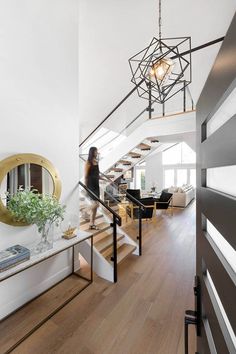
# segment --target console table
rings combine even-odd
[[[34,266],[45,261],[54,256],[68,249],[72,249],[72,269],[71,273],[64,278],[60,282],[68,277],[73,274],[87,281],[87,283],[61,304],[55,309],[42,319],[31,329],[21,338],[16,341],[5,353],[9,353],[27,338],[60,310],[73,299],[81,292],[91,284],[93,280],[93,234],[83,231],[79,231],[77,236],[69,240],[66,240],[62,238],[55,241],[53,245],[53,248],[45,252],[33,255],[30,259],[11,268],[7,270],[0,273],[0,282],[1,282]],[[91,257],[90,260],[90,278],[85,277],[77,273],[76,272],[74,267],[75,257],[75,246],[82,242],[87,241],[85,240],[90,240]],[[45,291],[40,294],[41,295],[47,291],[51,289],[59,283],[58,282]],[[32,298],[30,302],[34,300],[36,298]],[[3,318],[0,322],[4,322]]]

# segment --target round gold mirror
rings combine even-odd
[[[19,154],[8,157],[0,162],[0,221],[10,225],[23,225],[22,223],[15,221],[7,208],[7,204],[8,198],[16,192],[20,187],[25,188],[32,188],[37,189],[40,194],[52,195],[59,199],[61,194],[61,182],[58,173],[50,161],[40,155],[32,154]]]

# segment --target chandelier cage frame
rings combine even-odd
[[[129,59],[129,63],[132,75],[131,82],[136,85],[138,94],[142,98],[149,100],[150,103],[158,102],[162,104],[179,92],[184,90],[192,81],[191,56],[191,37],[185,37],[159,38],[153,37],[149,45],[145,48],[137,53]],[[165,72],[162,68],[163,77],[159,78],[154,69],[153,68],[157,67],[164,62]],[[174,64],[167,64],[170,62]]]

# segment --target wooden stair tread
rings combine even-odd
[[[102,252],[101,253],[104,258],[106,258],[107,261],[112,262],[111,259],[113,252],[113,247],[111,244],[110,247],[109,247]],[[117,243],[117,253],[118,255],[118,250],[121,246],[122,244],[118,242]]]
[[[118,243],[117,248],[117,261],[118,265],[120,263],[129,255],[136,249],[136,246],[130,244],[124,243],[120,245]],[[114,263],[110,260],[112,253],[105,258],[112,264]]]
[[[150,137],[146,139],[148,140],[152,143],[156,143],[159,142],[158,138],[154,137]]]
[[[112,179],[116,176],[110,174],[106,174],[105,176],[110,179]]]
[[[108,236],[112,235],[113,231],[112,228],[110,228],[94,236],[94,245],[97,241],[98,242]]]
[[[95,242],[94,241],[94,246],[98,251],[103,253],[106,250],[111,247],[112,247],[113,241],[113,234],[111,233],[112,234],[108,235],[101,239],[97,241],[97,238]],[[119,241],[124,238],[124,235],[122,234],[117,234],[117,241]]]
[[[96,226],[100,229],[98,230],[91,230],[89,227],[89,223],[86,223],[88,224],[82,226],[82,230],[85,231],[89,232],[93,234],[95,236],[104,231],[110,228],[111,227],[110,224],[109,224],[105,222],[101,222],[103,223],[98,223]]]
[[[109,170],[111,171],[117,172],[121,172],[124,170],[122,168],[114,167]]]
[[[138,153],[134,152],[129,152],[129,155],[133,158],[141,158],[142,155]]]
[[[138,145],[138,148],[142,150],[150,150],[151,148],[152,147],[144,143],[142,143]]]
[[[132,162],[128,160],[119,160],[119,162],[117,163],[124,165],[132,165]]]

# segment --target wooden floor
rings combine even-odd
[[[119,266],[119,280],[117,284],[111,284],[95,276],[94,283],[20,345],[13,353],[17,354],[96,354],[183,354],[183,328],[184,310],[194,308],[193,283],[195,272],[195,206],[192,202],[186,209],[174,209],[173,215],[159,212],[156,220],[143,222],[143,230],[144,236],[142,257],[132,256]],[[190,354],[195,354],[194,346],[195,340],[194,329],[190,331]],[[137,234],[137,224],[128,226],[133,234]]]

